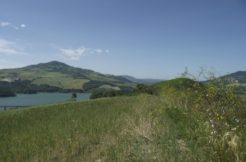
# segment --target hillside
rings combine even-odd
[[[245,161],[246,136],[245,127],[245,108],[236,106],[232,98],[228,101],[226,93],[218,91],[219,95],[213,90],[211,97],[200,101],[200,94],[193,91],[187,92],[179,89],[177,92],[171,91],[163,93],[164,96],[142,95],[126,97],[120,97],[100,99],[83,102],[78,102],[8,111],[0,112],[0,161],[95,161],[99,162],[108,161],[181,161],[185,162],[206,161]],[[185,87],[192,82],[181,79],[172,81],[169,85],[173,86],[178,84],[178,82],[184,83]],[[210,108],[216,117],[206,115],[210,112]],[[220,113],[221,106],[225,114]],[[232,121],[236,118],[240,123]],[[208,123],[211,119],[215,123]],[[190,97],[190,92],[195,94]],[[202,111],[204,106],[206,111]]]
[[[128,75],[122,75],[122,77],[126,78],[126,79],[131,81],[135,83],[141,84],[152,85],[159,82],[164,81],[160,79],[149,79],[145,78],[145,79],[136,78]]]
[[[110,75],[106,75],[90,70],[78,68],[73,67],[57,61],[53,61],[46,63],[42,63],[21,68],[11,69],[6,69],[0,70],[0,81],[12,83],[17,82],[21,82],[25,81],[25,83],[29,82],[30,84],[40,86],[49,86],[49,88],[53,89],[57,88],[62,89],[66,89],[85,90],[85,91],[105,85],[108,85],[122,88],[123,87],[132,87],[136,84],[122,77]]]
[[[189,88],[191,88],[197,83],[198,85],[198,82],[196,82],[190,79],[186,78],[177,78],[175,79],[169,80],[160,82],[153,85],[153,86],[158,88],[159,89],[163,91],[164,90],[170,88],[175,88],[177,90],[181,90]]]
[[[237,93],[240,95],[241,95],[245,96],[246,94],[246,71],[240,71],[233,73],[220,77],[220,79],[221,79],[228,83],[228,84],[236,86]]]
[[[242,84],[246,84],[246,71],[237,71],[239,72],[232,73],[221,77],[222,79],[226,79],[235,81],[237,83]]]

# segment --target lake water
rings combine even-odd
[[[3,106],[30,106],[41,105],[58,103],[65,102],[70,100],[72,95],[71,93],[39,93],[35,94],[17,94],[17,96],[13,97],[0,97],[0,109],[2,108],[3,110]],[[91,93],[77,93],[77,101],[89,100],[90,94]]]

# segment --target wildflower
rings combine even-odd
[[[232,130],[233,131],[234,131],[238,128],[235,127],[230,129]]]
[[[235,119],[235,120],[238,124],[240,120],[239,119]]]

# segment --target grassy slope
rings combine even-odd
[[[92,161],[101,159],[107,161],[123,161],[130,160],[134,161],[171,160],[189,160],[194,157],[200,157],[199,153],[188,158],[187,150],[194,148],[188,148],[185,143],[186,139],[180,137],[186,136],[183,131],[186,125],[181,120],[188,120],[180,114],[181,123],[173,120],[173,116],[179,113],[170,111],[170,117],[161,110],[163,103],[158,97],[144,95],[133,97],[125,97],[109,99],[104,99],[79,103],[71,103],[31,109],[8,111],[0,113],[0,161],[35,161],[39,160],[48,161]]]
[[[27,160],[34,161],[40,159],[47,161],[58,161],[65,160],[69,161],[74,160],[94,160],[101,157],[103,152],[110,148],[110,143],[115,144],[116,137],[121,131],[123,127],[123,118],[124,114],[130,114],[135,103],[135,98],[126,98],[116,99],[92,101],[80,103],[72,103],[61,105],[56,105],[48,107],[2,112],[0,114],[0,161],[23,161]]]
[[[204,116],[198,112],[190,112],[183,107],[177,107],[168,100],[162,97],[143,95],[128,97],[120,97],[96,100],[77,103],[71,103],[19,110],[0,112],[0,161],[190,161],[220,161],[214,154],[213,149],[209,143],[208,137],[209,131],[205,123],[201,122]],[[241,148],[245,148],[245,138]],[[230,155],[230,152],[225,153]]]

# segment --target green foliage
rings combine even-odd
[[[191,87],[186,84],[182,84],[183,88],[181,87],[166,85],[162,86],[166,88],[164,88],[162,95],[169,100],[169,105],[176,108],[180,109],[184,112],[188,113],[196,117],[200,116],[201,118],[194,119],[193,121],[198,121],[207,127],[198,128],[198,130],[202,128],[207,131],[203,135],[207,138],[208,142],[207,143],[214,155],[211,160],[218,161],[240,161],[245,160],[245,153],[243,152],[242,145],[245,145],[244,135],[246,134],[244,126],[246,124],[245,119],[246,115],[245,113],[246,109],[244,107],[242,102],[236,94],[234,86],[229,86],[227,83],[220,79],[213,78],[207,82],[203,85],[198,82],[194,82]]]
[[[172,88],[176,90],[186,90],[190,88],[193,88],[194,86],[194,84],[199,84],[201,86],[203,85],[191,79],[187,78],[177,78],[175,79],[174,79],[166,81],[161,82],[154,85],[156,87],[160,90],[164,90],[167,89]]]
[[[221,76],[221,79],[226,80],[231,80],[238,83],[243,83],[241,84],[246,83],[246,71],[239,71],[237,72],[223,76],[222,78]]]
[[[77,95],[74,91],[72,94],[72,98],[77,98]]]
[[[16,96],[16,95],[11,89],[4,87],[0,87],[0,97],[9,97]]]
[[[30,94],[40,92],[71,92],[75,91],[82,92],[82,90],[73,90],[65,89],[67,90],[60,88],[56,87],[47,85],[37,85],[33,84],[29,81],[15,80],[17,81],[11,82],[6,82],[0,81],[0,89],[6,89],[6,88],[16,93],[25,93]]]
[[[109,89],[100,88],[98,89],[93,90],[91,94],[90,99],[102,98],[107,97],[114,97],[123,95],[123,92],[119,90]]]
[[[238,85],[240,86],[235,86],[236,93],[240,95],[246,95],[246,86],[244,85],[245,86]]]
[[[137,94],[144,93],[152,95],[158,95],[158,89],[152,86],[150,86],[142,84],[138,84],[134,92],[135,93]]]
[[[245,156],[242,152],[241,143],[242,137],[240,137],[241,133],[245,130],[243,128],[246,123],[244,119],[246,116],[242,117],[240,114],[246,110],[243,107],[242,103],[236,94],[235,90],[233,86],[229,86],[222,81],[217,79],[213,79],[206,85],[206,89],[199,91],[199,94],[195,103],[200,110],[206,115],[206,121],[209,127],[210,132],[209,139],[210,144],[213,146],[216,156],[217,160],[224,161],[238,161],[245,158]]]
[[[89,91],[97,88],[103,85],[107,84],[113,86],[115,85],[104,81],[90,81],[86,83],[85,82],[84,89],[85,91]]]

